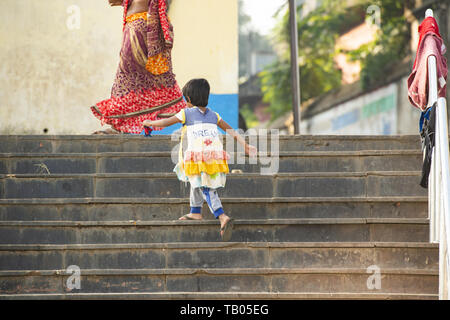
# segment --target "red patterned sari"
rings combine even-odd
[[[141,133],[143,129],[142,121],[157,119],[159,114],[174,114],[187,107],[172,70],[171,52],[173,45],[173,28],[167,16],[167,0],[149,0],[149,8],[148,12],[139,13],[126,17],[122,47],[120,55],[120,62],[111,94],[111,98],[100,102],[90,108],[95,116],[101,120],[102,125],[107,124],[119,132],[137,134]]]

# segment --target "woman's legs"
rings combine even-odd
[[[113,135],[120,134],[120,132],[112,128],[108,128],[110,129],[96,131],[92,134],[95,135],[108,135],[115,134]]]

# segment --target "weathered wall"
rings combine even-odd
[[[407,77],[403,77],[398,81],[338,105],[327,111],[318,114],[308,119],[301,120],[301,130],[302,134],[351,135],[387,135],[410,134],[419,134],[419,127],[420,111],[412,106],[408,100],[407,83]]]
[[[109,97],[119,59],[122,24],[122,11],[119,7],[111,8],[106,0],[3,0],[0,18],[0,134],[42,134],[46,128],[49,134],[89,134],[102,127],[90,111],[88,106]],[[173,54],[174,71],[181,87],[191,77],[207,77],[211,83],[213,96],[211,100],[227,113],[226,118],[232,125],[237,125],[237,75],[238,71],[237,26],[237,0],[208,0],[206,5],[204,0],[178,0],[173,0],[169,14],[175,27],[175,46]],[[80,24],[77,29],[78,16]]]
[[[1,43],[0,58],[2,62],[0,66],[0,134],[30,133],[39,134],[46,128],[50,134],[65,133],[90,133],[100,127],[98,122],[92,115],[88,107],[97,101],[109,96],[117,65],[120,46],[121,20],[121,11],[109,8],[107,1],[75,0],[2,0],[3,8],[0,12],[0,35]],[[79,8],[80,28],[70,29],[76,25],[77,11],[67,12],[74,3]]]

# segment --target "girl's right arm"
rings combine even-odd
[[[181,119],[180,121],[176,116],[173,116],[167,119],[157,120],[145,120],[142,124],[146,127],[167,127],[173,125],[177,123],[181,123]]]

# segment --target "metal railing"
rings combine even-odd
[[[435,55],[428,57],[428,70],[429,90],[428,107],[433,106],[436,102],[435,146],[433,149],[432,160],[428,184],[430,231],[430,242],[435,243],[439,243],[439,299],[444,300],[449,300],[449,294],[448,290],[450,283],[450,261],[448,249],[450,245],[450,192],[449,155],[448,122],[447,121],[447,107],[446,98],[438,98],[437,61]],[[433,11],[429,8],[426,12],[426,17],[433,17]]]

